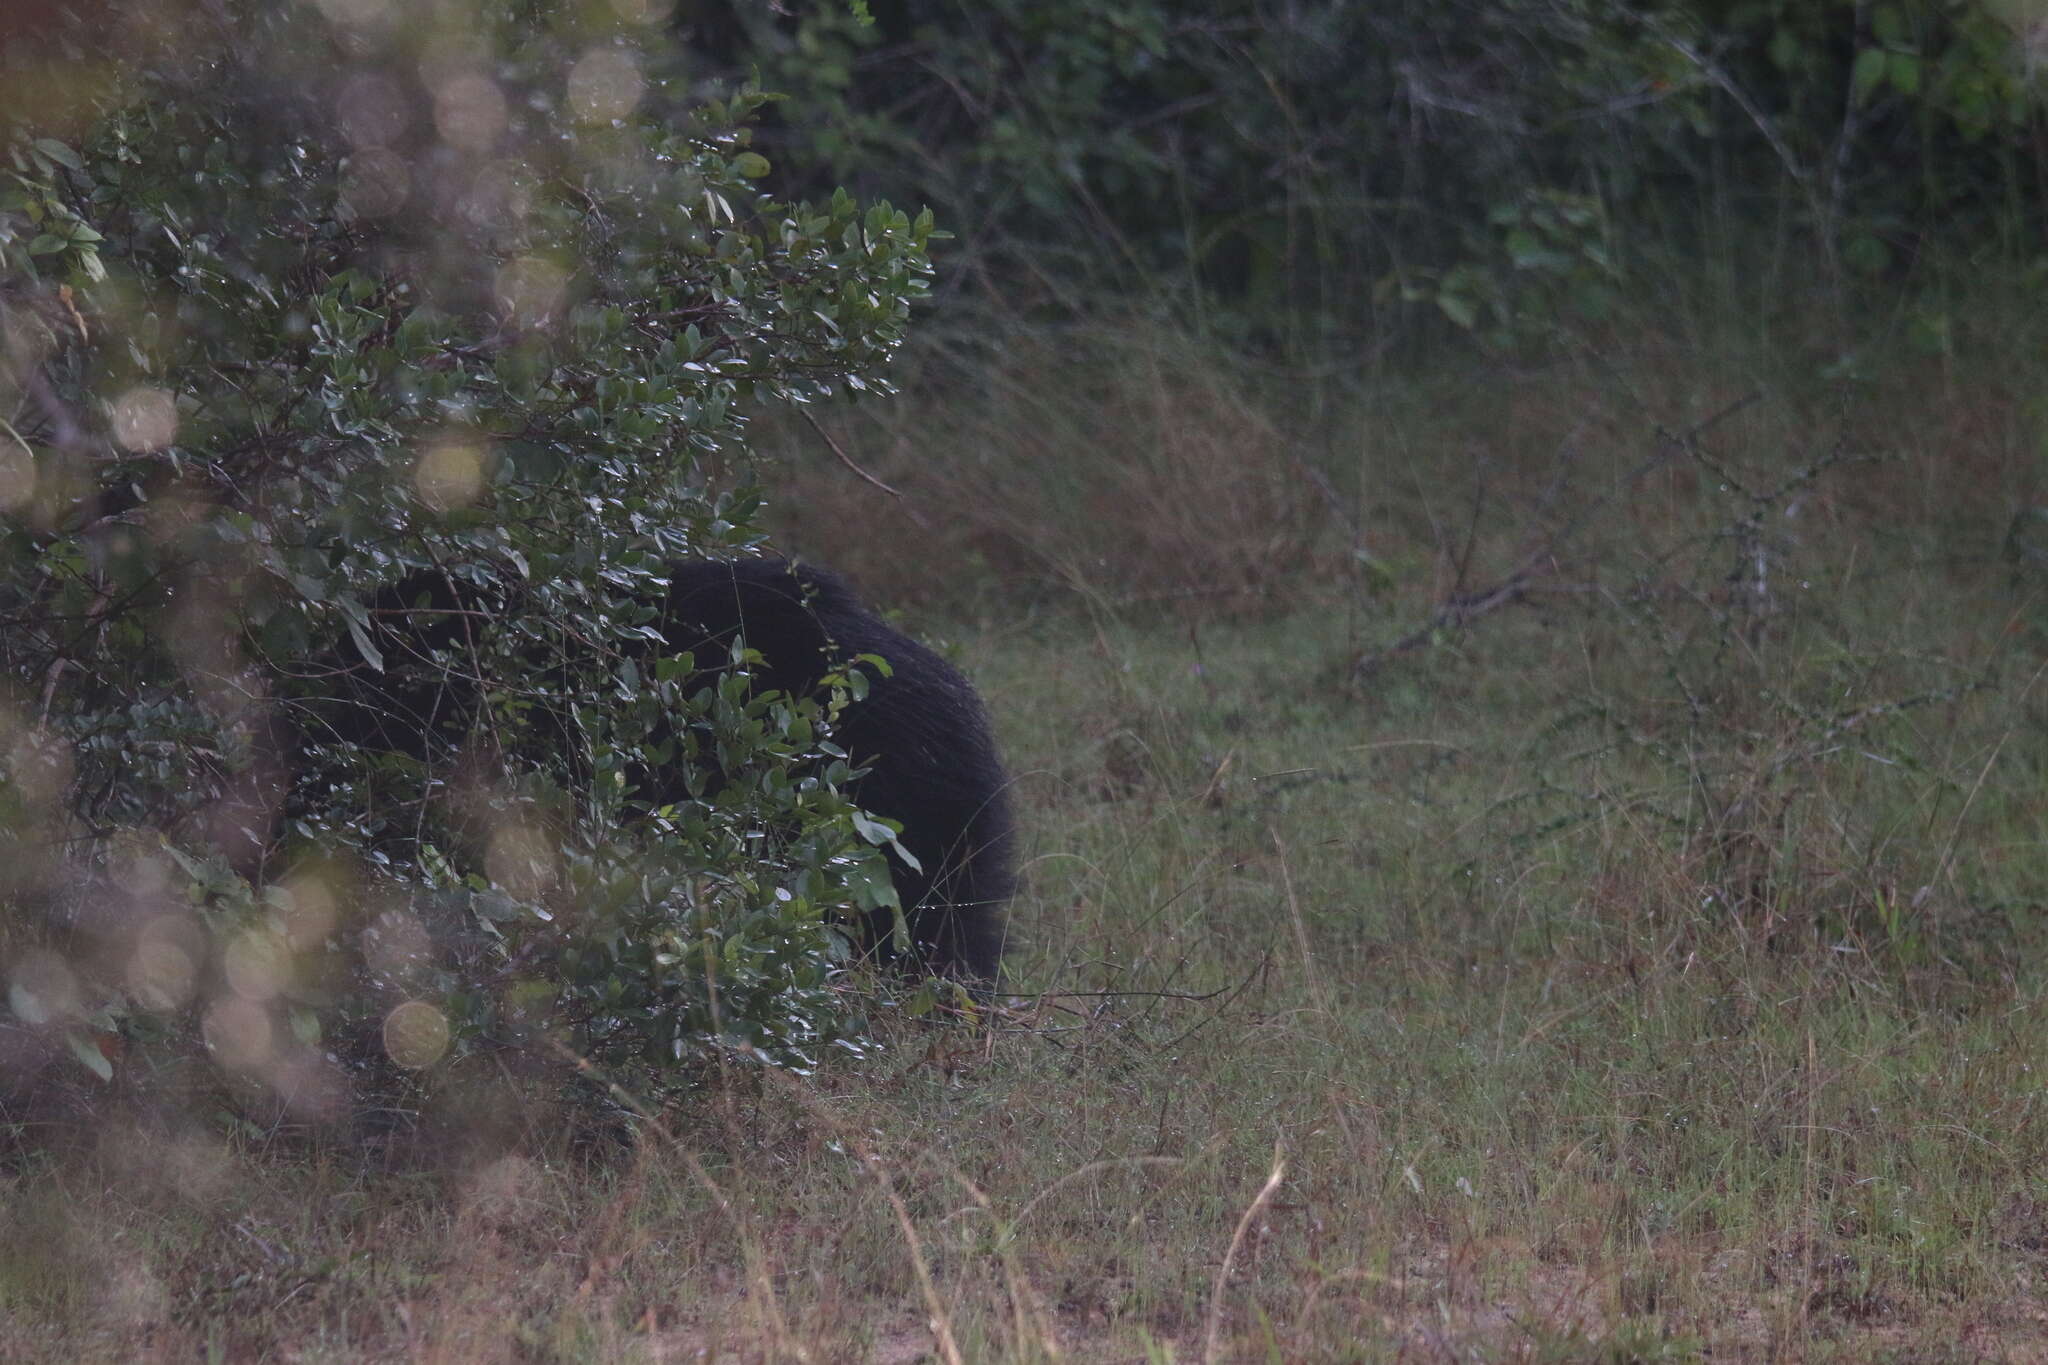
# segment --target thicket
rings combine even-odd
[[[802,1065],[832,1039],[860,1039],[865,998],[838,980],[844,917],[891,903],[881,827],[852,810],[831,716],[846,696],[778,697],[650,645],[670,561],[757,544],[760,500],[745,471],[746,418],[762,406],[875,386],[927,281],[931,220],[835,195],[819,207],[767,198],[749,126],[761,94],[700,101],[652,12],[479,1],[413,6],[135,1],[47,10],[8,39],[0,80],[0,894],[0,950],[11,1012],[0,1024],[0,1095],[29,1093],[57,1075],[232,1097],[243,1113],[309,1119],[344,1113],[361,1069],[418,1073],[483,1046],[522,1043],[657,1075],[714,1052]],[[348,718],[367,695],[454,718],[452,733],[391,738]],[[692,774],[689,798],[651,809],[627,776],[671,765]]]
[[[783,173],[930,204],[954,234],[949,279],[1041,315],[1165,301],[1182,320],[1304,343],[1388,341],[1433,318],[1498,341],[1605,316],[1619,297],[1680,260],[1739,254],[1747,272],[1842,290],[1910,268],[1930,242],[2028,255],[2042,203],[2044,128],[2033,68],[2041,14],[2016,0],[1515,0],[1413,0],[1375,5],[1241,0],[1100,5],[1068,0],[875,0],[872,24],[845,8],[697,4],[679,17],[696,50],[785,94],[766,136]]]

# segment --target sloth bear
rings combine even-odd
[[[765,661],[754,670],[755,686],[801,697],[815,692],[823,675],[855,665],[868,673],[868,694],[841,711],[834,737],[856,765],[868,769],[849,789],[862,808],[901,824],[900,843],[917,861],[917,869],[891,854],[892,873],[918,966],[983,982],[996,979],[1004,943],[1004,907],[1015,889],[1014,834],[1005,774],[982,702],[966,678],[937,654],[894,629],[861,604],[844,580],[821,568],[778,559],[674,563],[663,622],[663,636],[670,652],[692,651],[700,665],[723,658],[736,634]],[[894,917],[885,911],[870,916],[869,946],[886,954]],[[853,661],[863,653],[881,656],[890,673]],[[668,799],[658,783],[652,799]]]
[[[1014,834],[1005,774],[982,702],[954,667],[867,610],[841,578],[815,566],[764,559],[670,563],[668,592],[657,622],[665,654],[690,652],[706,672],[723,669],[735,635],[763,659],[751,668],[755,688],[809,697],[826,675],[857,667],[868,675],[868,694],[841,710],[834,738],[863,773],[847,790],[864,810],[896,821],[915,868],[891,849],[887,855],[909,933],[909,954],[894,951],[892,911],[873,912],[863,927],[866,948],[879,957],[970,981],[995,982],[1005,941],[1004,908],[1015,888]],[[470,574],[422,573],[387,591],[371,606],[364,637],[398,673],[355,659],[320,670],[322,699],[310,708],[321,736],[427,762],[462,751],[479,721],[483,683],[472,660],[479,635],[517,617],[520,593],[487,569]],[[641,774],[639,796],[655,806],[682,799],[687,789],[680,772]],[[855,662],[863,653],[881,656],[889,672]]]

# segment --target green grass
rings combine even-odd
[[[1824,378],[1836,354],[1793,342],[1701,355],[1644,326],[1549,365],[1338,385],[1253,375],[1189,343],[1131,331],[930,385],[839,430],[849,455],[905,493],[893,500],[807,452],[786,478],[788,538],[949,635],[999,717],[1029,837],[1010,1004],[983,1027],[894,1020],[885,1052],[802,1077],[716,1076],[625,1153],[572,1143],[570,1121],[482,1059],[450,1093],[423,1154],[225,1127],[196,1112],[20,1155],[0,1178],[0,1357],[34,1359],[970,1360],[2027,1360],[2047,1357],[2048,1146],[2041,906],[2048,827],[2043,575],[2003,549],[2038,480],[2040,348],[2019,318],[1960,356],[1869,351],[1861,379]],[[1521,571],[1521,596],[1429,634],[1432,615]],[[1686,444],[1669,440],[1755,390],[1762,396]],[[1792,479],[1831,450],[1871,459]]]

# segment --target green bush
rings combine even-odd
[[[14,1026],[114,1079],[117,1032],[155,1059],[200,1041],[233,1085],[317,1111],[347,1090],[331,1056],[378,1054],[416,1071],[490,1036],[559,1040],[604,1063],[667,1066],[734,1046],[798,1066],[823,1042],[861,1032],[861,999],[834,979],[843,913],[890,902],[887,869],[838,787],[849,771],[829,738],[835,701],[758,695],[649,643],[670,560],[757,545],[760,495],[746,479],[745,417],[763,405],[873,388],[927,282],[931,221],[837,195],[818,209],[766,199],[748,124],[765,99],[751,89],[695,108],[660,28],[594,8],[477,0],[420,9],[369,3],[183,5],[126,0],[11,42],[0,88],[0,620],[0,962],[6,962]],[[395,743],[333,719],[349,686],[409,702],[446,697],[454,731]],[[676,806],[647,811],[627,775],[675,762],[729,776]],[[405,610],[436,583],[460,592],[459,629],[407,632]]]
[[[1335,342],[1385,339],[1419,314],[1495,337],[1603,317],[1623,291],[1670,265],[1662,251],[1819,250],[1833,284],[1908,262],[1928,236],[2027,251],[2041,206],[2041,103],[2028,71],[2024,8],[1994,0],[1672,0],[1624,7],[1599,0],[1466,0],[1307,5],[1258,0],[1093,5],[1071,0],[907,0],[874,6],[874,24],[831,4],[776,15],[751,3],[688,6],[692,38],[738,73],[753,69],[790,98],[768,133],[790,173],[931,203],[961,238],[966,279],[1009,301],[1075,312],[1099,298],[1162,297],[1225,327]]]

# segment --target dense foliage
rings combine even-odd
[[[873,385],[926,281],[930,221],[836,195],[822,208],[777,204],[755,188],[769,164],[748,144],[759,93],[700,104],[661,28],[624,6],[183,4],[133,0],[13,36],[0,75],[0,344],[0,943],[12,1005],[0,1090],[62,1050],[113,1078],[116,1032],[188,1058],[195,1038],[233,1083],[298,1113],[328,1110],[345,1088],[333,1056],[374,1055],[417,1069],[484,1036],[561,1039],[602,1062],[671,1063],[736,1044],[798,1064],[821,1042],[860,1030],[856,1001],[833,981],[837,916],[890,901],[880,827],[850,809],[826,701],[752,694],[742,671],[716,680],[649,643],[669,562],[758,543],[758,495],[744,483],[744,418],[758,406]],[[392,737],[351,720],[350,697],[422,703],[448,733]],[[628,775],[679,763],[693,772],[690,799],[649,811]],[[458,604],[424,616],[423,584]]]
[[[1817,253],[1836,283],[1910,262],[1928,233],[2021,247],[2042,206],[2042,109],[2030,76],[2037,12],[2010,0],[1672,0],[1626,5],[1604,0],[1414,0],[1383,5],[1240,0],[1099,5],[1067,0],[907,0],[875,4],[872,26],[837,6],[806,7],[781,17],[746,2],[689,9],[691,39],[792,96],[773,132],[779,166],[931,203],[962,238],[966,279],[1009,297],[1071,306],[1137,285],[1231,315],[1239,310],[1334,336],[1383,336],[1419,310],[1492,335],[1559,317],[1599,316],[1648,267],[1639,244],[1671,241],[1696,257],[1722,232]]]

